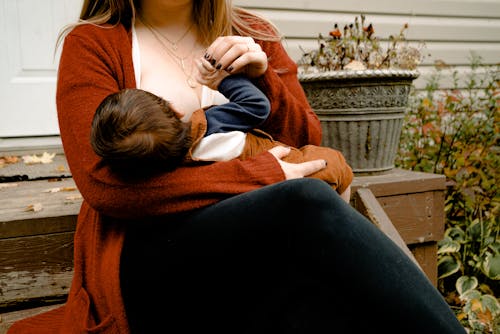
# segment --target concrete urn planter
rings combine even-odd
[[[350,71],[343,70],[326,72],[299,74],[299,80],[313,109],[318,116],[321,122],[323,133],[322,145],[331,147],[342,152],[356,174],[371,174],[386,171],[394,168],[394,163],[398,148],[405,111],[408,106],[408,98],[413,82],[419,75],[416,70],[372,70]]]

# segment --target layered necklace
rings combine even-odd
[[[178,49],[178,45],[187,35],[192,28],[194,24],[193,22],[189,27],[183,34],[180,38],[175,41],[171,40],[159,32],[155,27],[150,24],[141,16],[138,17],[144,25],[145,25],[159,43],[167,54],[179,67],[185,76],[186,78],[186,82],[190,88],[195,88],[198,86],[197,82],[193,77],[193,69],[192,58],[189,58],[195,50],[196,43],[193,47],[187,55],[183,57],[177,54]],[[189,70],[185,60],[190,60],[191,64],[190,63]],[[166,44],[168,43],[170,47]]]

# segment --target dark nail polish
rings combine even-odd
[[[227,72],[231,72],[233,69],[232,65],[231,67],[230,65],[226,70]]]
[[[216,67],[217,70],[220,70],[222,66],[221,64],[218,64]]]
[[[211,59],[210,62],[212,66],[215,65],[216,61],[215,59]]]
[[[204,57],[205,59],[209,59],[210,57],[211,56],[207,53],[205,53]]]

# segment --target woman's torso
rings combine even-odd
[[[195,78],[197,71],[194,61],[201,56],[204,49],[200,43],[192,40],[192,52],[186,55],[176,54],[169,44],[155,36],[155,31],[140,26],[132,30],[133,38],[132,47],[134,68],[137,87],[151,92],[163,98],[171,103],[177,111],[183,115],[182,121],[189,121],[193,112],[199,109],[228,102],[228,99],[219,92],[197,83]],[[230,160],[239,156],[244,148],[246,134],[240,131],[231,131],[223,133],[215,133],[203,138],[192,151],[192,158],[199,160],[216,161]]]
[[[177,51],[157,34],[143,25],[138,25],[133,31],[134,38],[133,47],[137,87],[152,92],[170,102],[178,112],[184,115],[184,120],[188,120],[192,112],[203,107],[228,102],[223,95],[197,83],[195,78],[198,72],[195,63],[195,59],[200,58],[207,47],[188,34],[184,48],[179,47]]]

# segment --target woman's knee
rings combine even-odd
[[[303,206],[319,204],[322,202],[330,204],[337,202],[340,198],[337,192],[327,183],[319,179],[311,178],[302,178],[298,179],[295,179],[283,182],[281,185],[287,188],[286,195],[289,201],[298,202]]]

